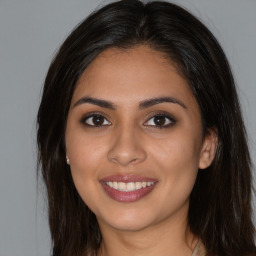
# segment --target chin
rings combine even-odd
[[[124,211],[117,214],[117,213],[110,215],[112,216],[107,216],[97,217],[100,227],[102,222],[103,224],[108,226],[114,229],[122,231],[139,231],[144,229],[154,224],[155,220],[155,219],[150,213],[150,216],[145,213],[133,211]]]
[[[138,221],[134,221],[130,220],[129,221],[125,220],[123,220],[116,222],[117,221],[109,222],[108,225],[113,229],[125,232],[135,232],[140,231],[150,226],[152,226],[151,225],[150,221],[149,223],[144,221],[142,222]]]

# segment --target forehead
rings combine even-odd
[[[168,96],[180,98],[188,104],[197,105],[196,101],[191,91],[187,82],[180,74],[175,65],[171,60],[166,58],[163,53],[152,49],[147,46],[143,45],[127,49],[123,49],[111,48],[104,51],[89,65],[80,78],[73,96],[73,102],[83,96],[90,96],[107,99],[110,99],[118,104],[118,103],[130,102],[132,98],[135,101],[140,101],[147,98]]]

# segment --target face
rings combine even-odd
[[[185,79],[180,76],[175,67],[171,62],[163,58],[162,54],[145,46],[139,46],[128,50],[109,49],[100,54],[91,64],[82,75],[74,92],[68,116],[65,138],[66,142],[66,152],[68,157],[75,186],[82,199],[95,214],[101,227],[105,225],[114,229],[123,230],[138,230],[156,225],[165,220],[175,221],[183,216],[185,220],[188,212],[189,197],[197,175],[198,168],[205,168],[210,165],[213,157],[213,140],[210,136],[202,137],[202,122],[198,105]]]

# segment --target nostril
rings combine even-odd
[[[131,164],[135,164],[140,162],[146,159],[146,153],[145,151],[141,149],[136,149],[138,150],[135,150],[128,152],[113,151],[109,152],[108,156],[108,160],[116,164],[121,164],[119,165],[125,166]]]
[[[122,132],[118,135],[120,136],[115,136],[112,141],[113,145],[110,145],[109,150],[107,156],[109,161],[113,162],[113,163],[122,165],[123,166],[130,164],[134,164],[143,161],[146,157],[146,152],[142,143],[141,144],[141,140],[137,137],[139,135],[134,132],[129,131],[126,129],[127,130],[122,130]]]
[[[118,156],[108,157],[108,158],[111,162],[122,165],[124,166],[129,164],[133,164],[139,161],[139,158],[135,157],[128,156],[124,156],[116,155]]]

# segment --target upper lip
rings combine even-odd
[[[144,182],[142,181],[149,182],[157,182],[157,180],[153,178],[146,177],[138,175],[109,175],[111,176],[107,176],[100,179],[100,182],[107,182],[112,181],[128,183],[129,182]]]

